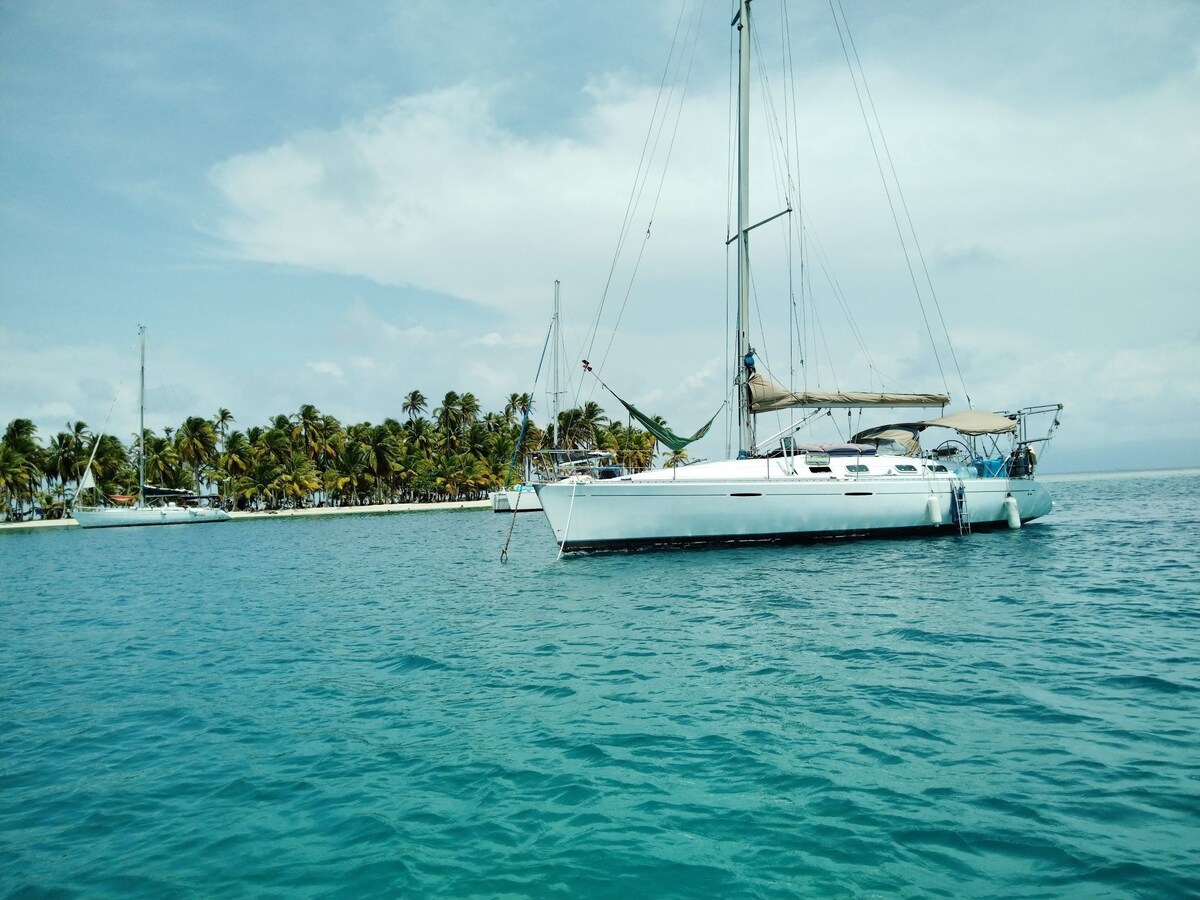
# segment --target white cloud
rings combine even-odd
[[[635,404],[650,401],[679,428],[706,420],[726,393],[726,102],[723,33],[712,38],[718,72],[697,67],[649,240],[647,205],[635,216],[595,342],[583,340],[605,285],[658,81],[657,33],[586,35],[558,56],[530,52],[527,36],[503,28],[540,13],[482,13],[449,43],[401,31],[412,51],[396,79],[373,79],[374,56],[349,72],[330,41],[304,46],[355,83],[341,82],[304,53],[305,89],[274,75],[296,69],[295,40],[277,42],[254,89],[234,98],[245,68],[177,72],[185,94],[204,99],[206,76],[222,91],[183,147],[76,126],[69,156],[101,177],[115,201],[103,210],[158,215],[146,232],[165,236],[198,220],[239,263],[192,258],[194,233],[144,242],[129,219],[90,219],[80,207],[47,232],[76,259],[80,233],[118,235],[138,253],[107,270],[81,255],[75,268],[107,290],[103,303],[88,295],[81,334],[106,333],[143,286],[122,276],[141,267],[188,276],[202,266],[223,271],[262,294],[261,323],[229,328],[229,305],[214,313],[220,334],[174,346],[151,371],[154,427],[228,406],[245,426],[309,401],[342,418],[380,420],[407,389],[476,391],[488,407],[531,384],[548,317],[550,284],[562,278],[572,378],[581,355],[605,362],[604,379]],[[1167,3],[1153,10],[1025,4],[1020,12],[888,4],[855,24],[873,92],[972,395],[981,407],[1060,399],[1067,404],[1061,448],[1117,418],[1149,437],[1200,419],[1196,411],[1200,218],[1200,71],[1178,51],[1196,18],[1191,5]],[[796,83],[805,222],[819,238],[877,366],[898,390],[941,387],[845,71],[824,66],[825,11],[796,11],[817,64]],[[0,335],[0,412],[33,416],[53,429],[78,416],[95,425],[109,406],[126,349],[55,340],[15,312],[5,320],[27,333]],[[810,327],[809,374],[850,388],[869,373],[813,256],[805,268],[815,299],[799,303]],[[767,319],[754,343],[777,373],[788,370],[786,267],[777,261],[788,219],[754,232],[755,306]],[[765,139],[757,139],[751,218],[774,214],[783,204]],[[196,160],[221,159],[233,147],[247,148],[210,168],[212,196],[193,197]],[[174,160],[177,170],[151,165],[127,149],[135,144]],[[90,154],[102,139],[129,158],[126,168]],[[125,435],[135,403],[125,397],[114,413]],[[21,208],[51,209],[54,192],[44,189]],[[104,104],[72,121],[117,120]],[[149,42],[161,59],[201,58]],[[198,33],[172,24],[153,32],[157,39]],[[664,6],[655,22],[670,31],[677,8]],[[68,96],[13,108],[58,109]],[[229,36],[257,33],[223,17]],[[609,350],[609,329],[621,308],[621,331]],[[61,128],[41,153],[62,153]],[[191,299],[175,305],[203,314],[194,285]],[[613,403],[588,383],[579,395]],[[311,102],[318,81],[335,91]],[[334,277],[366,278],[372,290]],[[652,177],[641,199],[658,195]]]
[[[234,157],[214,168],[211,178],[230,208],[218,229],[236,254],[249,259],[361,276],[381,283],[414,286],[504,310],[544,311],[546,288],[558,271],[572,271],[576,285],[600,283],[623,214],[649,102],[642,91],[610,92],[595,102],[581,137],[522,138],[496,125],[488,93],[466,85],[422,96],[400,99],[375,115],[348,124],[335,131],[306,133],[268,150]],[[712,145],[687,134],[677,148],[677,179],[693,185],[689,171],[701,157],[709,190],[662,214],[663,223],[688,221],[707,206],[712,250],[719,250],[721,204],[710,199],[720,194],[721,150],[697,152]]]
[[[309,361],[305,363],[307,367],[318,374],[327,375],[337,378],[342,378],[344,374],[343,368],[334,362],[324,361],[315,362]]]

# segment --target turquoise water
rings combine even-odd
[[[1059,507],[1042,525],[972,537],[573,557],[557,563],[548,526],[539,515],[518,518],[508,564],[497,562],[510,518],[484,511],[236,522],[218,527],[33,531],[0,535],[0,896],[949,897],[1180,897],[1200,895],[1200,472],[1187,474],[1059,479],[1051,485]]]

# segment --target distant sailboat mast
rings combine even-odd
[[[140,376],[139,399],[139,443],[140,447],[139,462],[139,483],[137,507],[140,508],[144,506],[145,470],[146,460],[145,427],[144,420],[145,392],[145,325],[139,325],[140,345]]]
[[[551,331],[553,336],[551,356],[552,367],[551,388],[551,419],[555,432],[555,443],[561,444],[558,433],[561,402],[561,393],[560,372],[561,368],[560,351],[561,340],[559,294],[560,282],[557,278],[554,283],[554,298]]]

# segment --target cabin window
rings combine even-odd
[[[855,473],[868,473],[869,469],[868,466],[860,464],[852,464],[847,466],[847,471]]]
[[[944,473],[949,471],[947,467],[940,464],[936,464],[930,467],[932,471],[936,472],[940,472]]]
[[[816,474],[827,473],[831,473],[831,466],[808,466],[810,472]]]
[[[897,472],[908,473],[916,473],[917,469],[914,465],[908,464],[897,464],[895,468]]]

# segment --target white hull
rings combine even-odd
[[[519,488],[491,492],[491,500],[493,511],[500,513],[542,511],[542,505],[535,490],[529,485],[523,485]]]
[[[1046,489],[1031,479],[965,477],[907,457],[873,457],[834,461],[831,474],[813,475],[804,465],[780,458],[736,460],[653,472],[600,482],[582,479],[538,486],[537,491],[556,538],[564,550],[614,549],[691,544],[802,540],[819,537],[960,531],[955,491],[962,488],[965,521],[971,528],[1012,527],[1006,498],[1013,497],[1021,523],[1048,514],[1053,504]],[[847,473],[846,464],[870,464],[868,473]],[[896,473],[897,464],[919,469],[913,474]]]
[[[72,515],[81,527],[88,528],[212,523],[229,521],[231,517],[224,510],[204,507],[163,506],[159,507],[110,507],[74,510]]]

